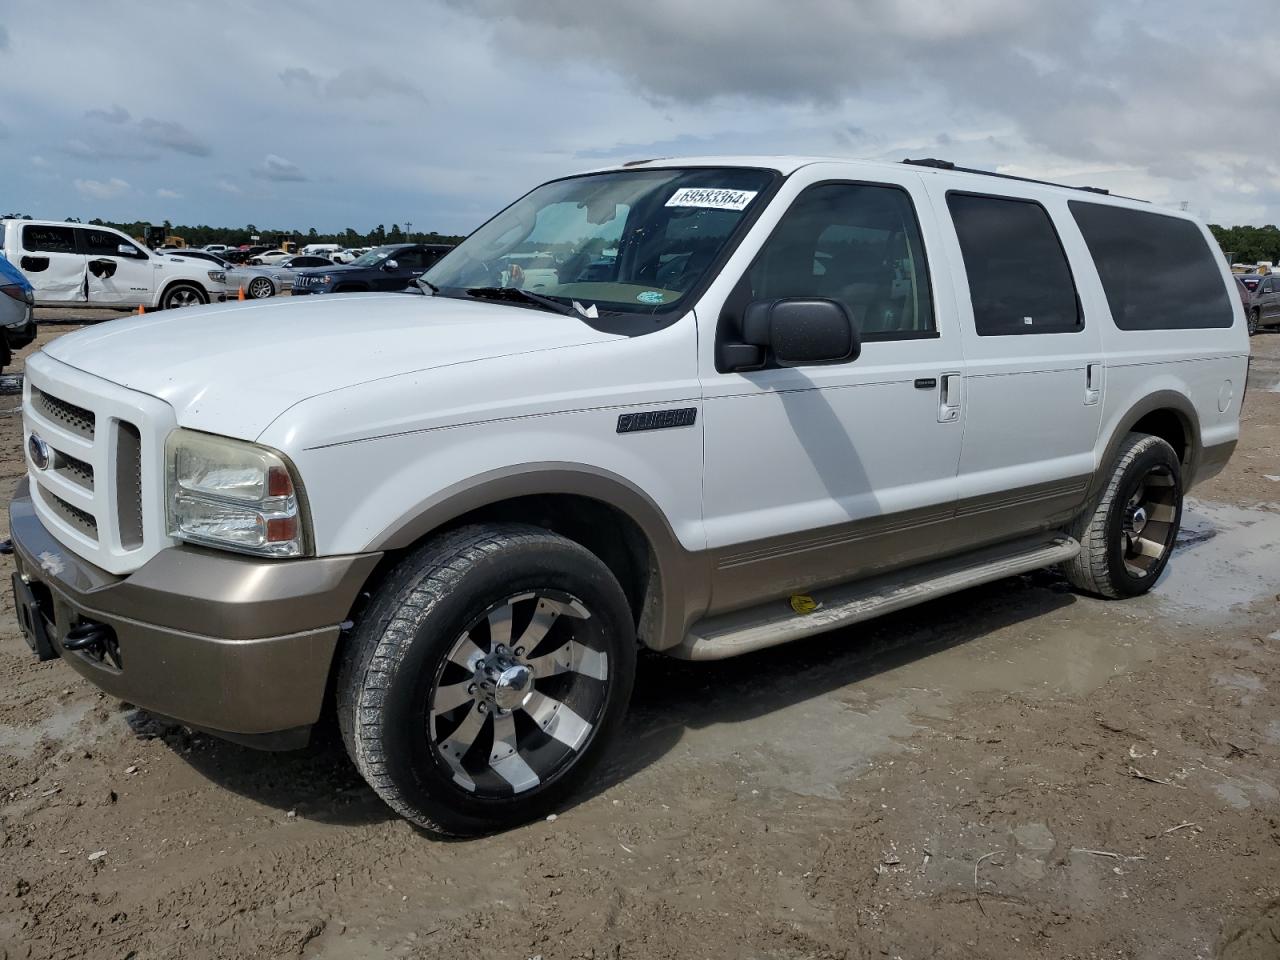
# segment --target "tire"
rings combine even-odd
[[[1259,331],[1261,324],[1260,310],[1255,307],[1249,311],[1247,326],[1248,332],[1250,336],[1256,335]]]
[[[469,835],[502,829],[546,814],[576,788],[600,759],[624,716],[635,676],[636,635],[625,594],[608,568],[588,550],[546,529],[518,524],[467,526],[434,539],[407,556],[374,592],[342,655],[337,682],[338,721],[349,755],[370,786],[392,809],[415,824],[440,834]]]
[[[161,303],[162,309],[174,309],[191,306],[207,304],[209,300],[204,290],[195,284],[185,283],[176,283],[165,290]]]
[[[1079,518],[1071,532],[1082,546],[1079,555],[1062,566],[1067,579],[1080,590],[1111,600],[1146,594],[1158,580],[1172,553],[1182,518],[1183,492],[1180,461],[1172,447],[1163,439],[1149,434],[1131,433],[1122,442],[1104,493],[1094,509]]]
[[[265,277],[258,277],[251,281],[246,291],[249,298],[254,299],[264,299],[275,295],[276,291],[273,282],[269,279]]]

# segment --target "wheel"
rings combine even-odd
[[[180,283],[175,284],[165,291],[161,305],[165,310],[204,304],[208,303],[208,299],[203,290],[191,284]]]
[[[1247,326],[1248,332],[1250,336],[1256,335],[1259,331],[1261,323],[1260,312],[1259,308],[1254,308],[1249,311]]]
[[[259,277],[252,280],[247,289],[248,297],[255,299],[261,299],[270,297],[275,294],[275,287],[271,280],[265,277]]]
[[[387,804],[412,822],[439,833],[461,835],[493,831],[543,815],[571,793],[599,759],[624,715],[634,679],[636,652],[635,629],[625,595],[609,569],[588,550],[548,530],[516,523],[465,527],[435,539],[405,558],[374,593],[344,651],[337,686],[339,723],[349,753],[360,772]]]
[[[1181,465],[1173,448],[1161,438],[1135,432],[1127,436],[1119,449],[1109,482],[1095,509],[1081,517],[1072,532],[1081,545],[1081,552],[1063,567],[1068,580],[1079,589],[1107,598],[1126,598],[1146,593],[1155,583],[1169,561],[1180,525],[1183,501]]]

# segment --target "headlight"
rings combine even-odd
[[[219,284],[225,283],[226,279],[226,273],[223,271],[215,270],[208,271],[209,280]]]
[[[308,537],[303,513],[301,488],[292,468],[282,455],[260,445],[178,428],[166,440],[166,499],[169,536],[189,542],[268,557],[298,557],[308,553]]]

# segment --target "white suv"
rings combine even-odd
[[[277,749],[304,744],[333,683],[340,726],[356,766],[391,807],[417,823],[453,834],[487,830],[547,812],[581,780],[618,728],[632,688],[638,646],[693,660],[729,658],[1026,570],[1057,565],[1078,588],[1109,599],[1142,594],[1156,582],[1174,547],[1185,489],[1222,469],[1235,446],[1250,343],[1226,265],[1205,228],[1187,215],[1092,191],[957,170],[937,161],[898,164],[747,158],[646,162],[545,183],[499,214],[421,277],[421,292],[250,303],[169,322],[120,320],[60,338],[28,361],[24,412],[29,476],[11,503],[18,613],[31,644],[123,699],[240,741]]]
[[[123,308],[175,308],[228,299],[224,271],[193,259],[167,255],[166,251],[151,252],[122,233],[109,227],[66,222],[0,219],[0,252],[24,273],[34,287],[37,306],[77,306]]]

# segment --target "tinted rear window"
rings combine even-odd
[[[23,245],[26,250],[32,252],[45,252],[76,253],[75,235],[72,228],[59,226],[27,225],[23,227]]]
[[[947,199],[961,248],[969,284],[977,334],[984,336],[1075,332],[1084,325],[1069,265],[1047,210],[1033,201],[949,192]]]
[[[1213,250],[1198,227],[1191,221],[1150,212],[1070,200],[1069,207],[1083,235],[1097,269],[1117,328],[1128,330],[1224,328],[1231,326],[1235,315]]]

